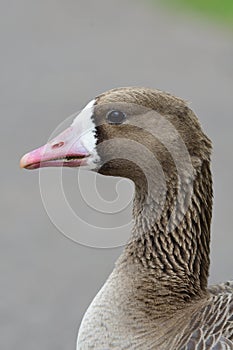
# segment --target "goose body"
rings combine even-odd
[[[156,90],[136,87],[114,89],[100,95],[90,102],[75,119],[71,127],[44,146],[25,155],[21,160],[21,166],[30,169],[46,166],[61,166],[74,167],[81,166],[107,176],[119,176],[131,179],[135,185],[135,193],[133,213],[134,224],[130,238],[112,273],[89,307],[82,321],[77,340],[77,350],[137,349],[180,350],[210,349],[214,350],[233,349],[233,281],[208,288],[210,227],[212,214],[212,183],[210,167],[211,142],[203,132],[196,116],[184,101],[167,93]]]

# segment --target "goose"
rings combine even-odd
[[[202,130],[197,117],[185,101],[170,94],[156,89],[136,87],[124,87],[110,90],[94,98],[75,118],[71,126],[45,145],[23,156],[20,163],[22,168],[31,169],[50,166],[81,167],[108,176],[124,177],[134,181],[135,193],[133,205],[133,225],[131,235],[111,274],[90,305],[83,318],[77,338],[77,350],[136,349],[144,350],[155,349],[162,350],[233,349],[233,281],[208,287],[210,230],[212,213],[212,179],[210,167],[211,149],[211,142]]]

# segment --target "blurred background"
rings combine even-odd
[[[46,0],[0,0],[1,50],[0,66],[2,163],[1,172],[1,199],[0,272],[1,279],[0,298],[0,350],[74,350],[78,328],[83,315],[89,304],[110,273],[122,248],[98,249],[80,245],[63,236],[47,215],[40,196],[39,173],[19,170],[19,159],[26,152],[46,142],[53,130],[68,116],[81,109],[88,101],[101,92],[114,87],[135,85],[153,87],[171,92],[191,102],[191,106],[199,116],[204,129],[214,143],[213,163],[215,203],[213,219],[210,284],[232,278],[233,256],[232,252],[233,234],[232,227],[233,199],[233,140],[232,136],[233,86],[233,31],[233,4],[231,0],[213,1],[175,1],[71,0],[64,1]],[[77,173],[67,169],[64,173],[66,189],[73,207],[80,202],[76,181]],[[109,204],[116,196],[113,179],[98,185]],[[53,169],[46,169],[46,192],[53,192]],[[99,227],[106,227],[106,215],[97,215]],[[130,222],[130,204],[123,219],[124,223]],[[90,226],[86,217],[82,229],[88,233]],[[90,185],[91,178],[86,175],[83,187]],[[120,220],[116,213],[110,221],[114,224]],[[132,195],[132,186],[126,185],[126,193]],[[54,207],[60,204],[54,201]]]

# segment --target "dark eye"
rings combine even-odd
[[[109,111],[107,114],[106,118],[109,124],[114,124],[116,125],[121,124],[125,121],[126,117],[125,113],[121,112],[123,111],[116,110],[112,110],[114,111]]]

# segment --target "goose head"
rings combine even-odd
[[[209,159],[210,153],[210,142],[203,133],[196,117],[183,100],[158,90],[133,87],[131,88],[119,88],[108,91],[98,96],[90,102],[86,106],[75,118],[71,126],[45,145],[30,152],[23,156],[20,162],[21,168],[32,169],[44,167],[81,167],[107,175],[125,177],[134,181],[137,187],[148,185],[148,181],[153,179],[155,184],[162,178],[167,182],[178,169],[179,175],[189,172],[189,176],[193,176],[196,168],[200,167],[203,160]]]

